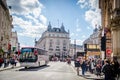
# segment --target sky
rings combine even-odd
[[[93,30],[95,27],[95,25],[100,26],[101,24],[101,19],[100,10],[98,4],[98,0],[7,0],[7,5],[10,6],[11,6],[10,13],[11,14],[13,18],[13,22],[12,23],[14,27],[12,30],[13,31],[17,31],[18,36],[18,40],[20,44],[21,47],[26,46],[34,46],[34,42],[35,38],[37,41],[41,36],[42,33],[46,30],[49,23],[50,22],[53,28],[54,27],[60,28],[62,23],[63,23],[64,26],[66,31],[68,31],[69,29],[70,35],[70,39],[72,44],[73,44],[75,39],[77,45],[82,45],[83,41],[90,37],[90,36],[93,32]]]

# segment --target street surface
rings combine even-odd
[[[85,78],[78,76],[77,76],[75,71],[72,65],[69,65],[65,62],[50,62],[47,66],[43,66],[35,68],[24,69],[23,67],[13,69],[2,71],[0,73],[0,80],[86,80]]]

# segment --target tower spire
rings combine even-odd
[[[64,32],[65,31],[63,23],[62,23],[61,27],[61,31]]]
[[[48,31],[50,31],[52,26],[51,25],[50,21],[49,20],[49,24],[47,30]]]

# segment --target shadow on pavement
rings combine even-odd
[[[36,71],[49,67],[49,65],[43,65],[45,66],[35,67],[30,67],[26,69],[26,68],[19,69],[19,71]]]

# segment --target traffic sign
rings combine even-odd
[[[107,49],[106,51],[107,55],[111,55],[112,51],[111,49]]]

